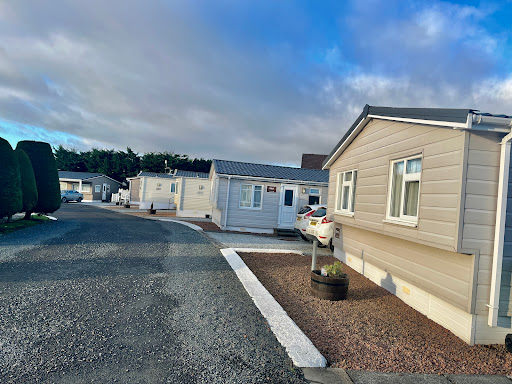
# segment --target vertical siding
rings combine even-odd
[[[372,120],[330,168],[328,212],[332,214],[334,209],[337,172],[354,169],[358,170],[355,204],[355,214],[353,218],[337,215],[335,219],[340,223],[351,225],[438,248],[453,251],[457,250],[458,234],[458,222],[461,192],[464,151],[464,133],[456,130],[424,125],[378,120]],[[417,154],[423,154],[420,194],[419,217],[417,228],[385,223],[390,161]]]

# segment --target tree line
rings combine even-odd
[[[58,173],[55,159],[51,147],[48,143],[33,141],[19,141],[14,151],[8,141],[0,137],[0,179],[3,185],[0,189],[0,218],[7,217],[9,222],[15,213],[25,213],[25,219],[30,219],[32,213],[51,213],[60,208],[61,203]]]
[[[68,171],[102,173],[116,180],[123,182],[126,178],[136,176],[139,171],[144,171],[162,173],[166,173],[165,164],[166,159],[168,168],[200,172],[210,172],[211,160],[206,160],[202,158],[196,158],[192,159],[187,155],[182,155],[171,152],[151,152],[140,155],[128,147],[126,151],[118,151],[111,149],[94,149],[79,152],[74,149],[68,149],[60,145],[54,149],[58,170]]]

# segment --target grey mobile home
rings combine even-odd
[[[112,193],[118,193],[121,183],[103,174],[97,173],[63,171],[59,171],[59,181],[61,190],[75,190],[84,194],[84,202],[91,202],[110,201],[111,199]]]
[[[213,209],[212,216],[213,222],[224,230],[233,230],[260,233],[272,233],[276,229],[293,229],[298,208],[306,204],[327,204],[329,171],[229,161],[219,160],[213,160],[210,175],[211,186],[210,201]]]

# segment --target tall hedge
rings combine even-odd
[[[16,156],[10,144],[4,139],[0,137],[0,179],[1,183],[0,190],[0,218],[6,217],[10,220],[11,216],[21,210],[22,204],[22,196],[19,167]]]
[[[31,212],[46,213],[51,213],[59,209],[61,205],[60,189],[58,173],[55,157],[49,144],[44,142],[30,141],[19,141],[17,148],[24,150],[30,159],[34,173],[37,188],[38,198],[37,203]]]
[[[18,148],[14,151],[18,161],[20,173],[21,180],[22,202],[22,207],[20,212],[31,212],[36,205],[38,200],[38,195],[36,182],[34,172],[30,160],[28,156],[23,149]]]

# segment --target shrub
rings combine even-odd
[[[12,215],[20,211],[22,206],[22,196],[19,167],[16,156],[10,144],[4,139],[0,137],[0,180],[2,184],[0,188],[0,217],[7,217],[9,221]]]
[[[342,266],[341,262],[337,261],[330,265],[324,265],[323,268],[328,273],[326,274],[330,277],[340,278],[345,276],[345,275],[342,270]]]
[[[59,209],[61,204],[58,172],[54,155],[50,146],[48,143],[33,141],[19,141],[17,148],[23,149],[29,157],[34,173],[37,188],[38,200],[31,212],[47,213],[51,213]],[[27,214],[32,213],[27,211]]]
[[[22,207],[20,212],[31,212],[36,205],[38,200],[38,194],[37,189],[36,182],[32,165],[28,156],[23,149],[18,148],[14,151],[18,161],[21,181],[22,201]]]

